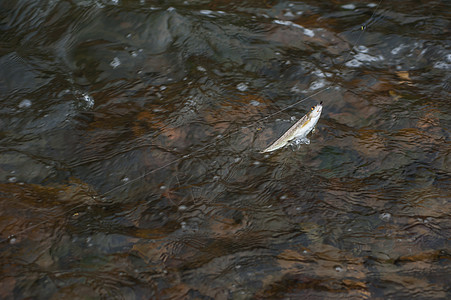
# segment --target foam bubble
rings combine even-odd
[[[243,83],[239,83],[237,86],[237,89],[242,92],[246,91],[248,88],[247,84]]]
[[[206,15],[211,15],[213,12],[214,11],[208,10],[200,10],[200,13]]]
[[[110,66],[114,67],[112,68],[114,69],[118,67],[121,63],[121,62],[118,57],[114,57],[114,59],[110,62]]]
[[[32,102],[30,100],[26,99],[25,99],[21,101],[18,106],[20,108],[27,108],[31,106],[32,104]]]
[[[347,4],[340,6],[344,9],[353,10],[356,8],[356,5],[352,4]]]

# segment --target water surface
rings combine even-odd
[[[451,57],[449,3],[442,1],[353,2],[337,1],[132,1],[83,0],[13,1],[0,2],[0,230],[1,246],[0,299],[72,299],[78,297],[100,299],[214,299],[285,298],[327,299],[450,298],[451,221],[450,184]],[[295,149],[288,147],[268,155],[259,153],[319,101],[323,101],[323,113],[309,144]]]

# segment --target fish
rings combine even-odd
[[[297,144],[303,143],[308,144],[310,143],[310,140],[306,137],[315,127],[321,115],[322,109],[322,100],[320,103],[312,107],[310,112],[308,113],[293,125],[278,139],[261,152],[262,153],[271,152],[281,148],[287,145],[288,143],[293,142]]]

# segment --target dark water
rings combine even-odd
[[[0,299],[173,299],[246,299],[250,298],[335,299],[391,299],[402,298],[443,299],[451,297],[450,111],[451,78],[450,5],[448,1],[385,1],[379,2],[311,1],[131,1],[83,0],[61,1],[0,1],[0,250],[1,254]],[[268,156],[258,153],[320,100],[324,103],[323,114],[309,144],[294,151],[287,147]]]

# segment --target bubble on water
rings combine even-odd
[[[369,50],[366,46],[362,45],[357,46],[355,47],[357,51],[363,53],[367,53]]]
[[[8,182],[13,183],[17,182],[17,178],[18,177],[12,176],[8,178]]]
[[[131,32],[130,34],[129,32],[126,36],[126,38],[131,38],[132,36]]]
[[[317,69],[315,70],[311,73],[317,76],[317,77],[324,78],[325,76],[325,75],[321,70]]]
[[[208,10],[200,10],[200,13],[206,15],[211,15],[213,12],[214,11]]]
[[[114,69],[118,67],[121,63],[120,59],[118,57],[114,57],[114,59],[110,62],[110,66],[114,67],[112,68]]]
[[[131,56],[133,57],[137,57],[138,56],[138,52],[136,51],[131,51]]]
[[[90,96],[87,94],[82,94],[82,98],[86,103],[86,105],[88,108],[92,108],[94,105],[94,99]]]
[[[294,17],[294,14],[290,11],[288,11],[284,13],[284,16],[287,17]]]
[[[344,9],[353,10],[357,7],[356,6],[355,4],[347,4],[340,6]]]
[[[178,208],[179,211],[183,211],[187,210],[187,206],[185,205],[180,205]]]
[[[18,106],[20,108],[27,108],[31,106],[32,104],[32,102],[30,100],[26,99],[25,99],[21,101]]]
[[[383,221],[388,222],[391,218],[391,214],[389,213],[384,213],[380,214],[379,218]]]
[[[174,7],[170,7],[166,9],[168,10],[166,11],[171,12],[175,10],[175,8]]]
[[[111,2],[115,5],[119,4],[119,0],[111,0]]]
[[[259,106],[261,103],[259,101],[253,100],[249,103],[254,106]]]
[[[284,200],[288,198],[288,196],[286,195],[282,195],[280,198],[280,200]]]
[[[183,220],[180,224],[182,229],[185,230],[186,230],[187,226],[187,223],[184,221]]]
[[[9,242],[11,244],[15,244],[17,241],[18,240],[14,237],[10,237]]]
[[[124,177],[121,181],[125,183],[129,182],[130,179],[128,177]]]
[[[160,187],[161,191],[162,190],[166,189],[166,187],[167,186],[163,185],[161,186]]]
[[[342,270],[344,269],[340,266],[336,266],[334,267],[335,271],[340,272],[344,271]]]
[[[202,72],[206,72],[206,69],[205,68],[201,66],[197,66],[197,70]]]
[[[247,84],[243,83],[240,83],[236,86],[239,91],[243,92],[247,90],[248,88]]]
[[[254,160],[253,165],[259,165],[262,163],[259,161],[255,161]]]

